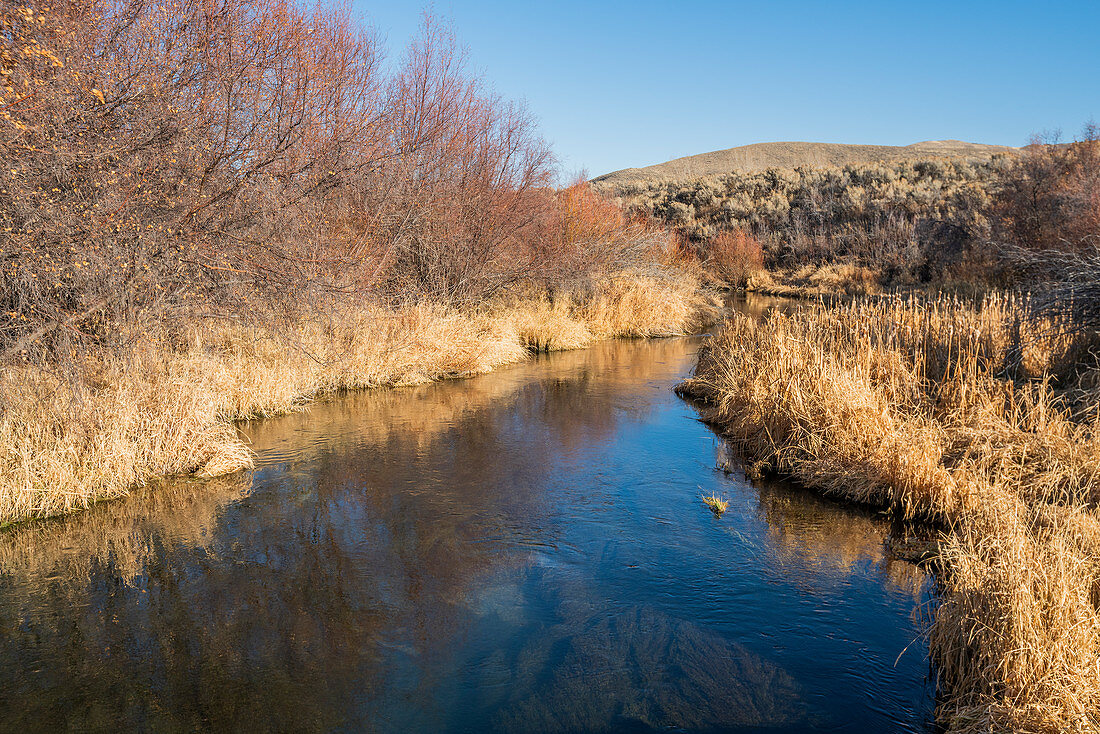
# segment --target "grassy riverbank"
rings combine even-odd
[[[680,390],[709,404],[706,416],[736,442],[757,469],[789,475],[832,496],[891,508],[897,516],[934,522],[943,531],[942,597],[931,624],[930,642],[940,681],[939,719],[953,731],[1096,731],[1100,724],[1100,522],[1094,510],[1100,488],[1100,434],[1094,400],[1095,369],[1078,369],[1085,355],[1060,324],[1025,319],[1022,301],[997,295],[975,305],[949,299],[858,302],[834,308],[807,304],[788,315],[773,312],[761,321],[736,315],[700,358],[695,375]]]
[[[119,496],[150,477],[175,474],[220,475],[250,466],[251,455],[234,430],[232,421],[298,410],[319,396],[350,389],[412,384],[487,371],[522,359],[533,350],[579,348],[605,337],[679,334],[698,327],[707,307],[691,274],[671,271],[660,274],[627,273],[589,283],[584,289],[549,297],[511,297],[470,312],[425,305],[401,308],[355,307],[299,320],[290,328],[270,330],[222,322],[202,323],[170,333],[142,335],[130,348],[92,351],[69,373],[29,366],[5,368],[0,374],[6,404],[0,412],[0,523],[79,510],[98,500]]]
[[[0,524],[73,510],[118,494],[154,475],[219,475],[250,463],[231,421],[296,409],[320,395],[356,388],[406,384],[485,371],[536,350],[578,347],[608,336],[677,333],[694,328],[700,267],[672,252],[667,231],[626,213],[581,182],[562,187],[554,157],[525,107],[498,96],[471,66],[452,30],[426,13],[403,53],[390,60],[376,35],[350,7],[229,0],[216,6],[90,0],[8,13],[0,101],[0,517]]]

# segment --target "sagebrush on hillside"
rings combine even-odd
[[[776,267],[844,258],[896,271],[895,278],[913,279],[928,275],[920,270],[945,266],[961,257],[972,239],[988,234],[992,184],[998,172],[1010,164],[1008,157],[1002,155],[974,161],[929,159],[828,168],[769,169],[765,171],[729,174],[708,179],[626,184],[612,191],[629,207],[637,208],[676,228],[704,248],[724,231],[744,232],[762,241],[768,265]]]
[[[1034,266],[1021,252],[1086,252],[1096,247],[1100,215],[1100,132],[1089,124],[1076,141],[1066,144],[1038,141],[1022,150],[976,157],[925,158],[829,167],[802,166],[733,173],[704,178],[598,183],[600,189],[620,198],[625,206],[677,229],[704,262],[725,248],[725,237],[750,237],[760,242],[765,265],[784,292],[817,292],[798,271],[839,265],[873,271],[876,289],[930,283],[996,285],[1034,284]]]

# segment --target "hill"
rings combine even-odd
[[[934,157],[967,158],[988,158],[997,153],[1013,152],[1018,149],[1007,146],[989,145],[952,140],[920,142],[905,146],[859,145],[830,143],[784,142],[759,143],[685,157],[641,168],[628,168],[596,177],[592,182],[601,187],[673,179],[683,180],[737,172],[747,172],[775,168],[793,168],[801,166],[825,167],[872,163]]]

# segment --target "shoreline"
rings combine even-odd
[[[27,367],[4,368],[0,376],[11,402],[0,417],[0,530],[31,520],[67,514],[119,497],[157,478],[188,476],[212,479],[251,467],[251,451],[240,439],[237,422],[299,411],[312,402],[363,389],[407,386],[480,375],[527,358],[531,353],[580,349],[607,338],[668,336],[691,333],[718,319],[720,309],[692,277],[682,274],[665,280],[633,274],[611,279],[596,296],[586,299],[523,298],[466,313],[427,305],[395,310],[370,309],[316,325],[296,324],[296,334],[264,334],[252,329],[196,326],[183,347],[144,342],[127,354],[102,354],[75,389],[56,374]]]

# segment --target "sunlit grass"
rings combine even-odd
[[[346,390],[421,383],[442,378],[475,374],[527,358],[531,349],[572,349],[606,337],[684,333],[697,327],[701,304],[693,276],[671,273],[665,278],[625,273],[582,295],[560,297],[553,306],[544,298],[529,298],[486,305],[472,313],[425,305],[398,309],[358,306],[298,323],[277,333],[233,323],[197,323],[171,340],[142,335],[127,352],[90,351],[75,376],[33,367],[0,368],[0,524],[84,508],[96,500],[119,496],[152,476],[185,474],[217,476],[251,466],[252,455],[233,427],[233,421],[299,410],[316,398]]]
[[[721,498],[714,494],[702,496],[703,503],[714,513],[716,517],[720,517],[727,511],[729,504],[728,500]]]

